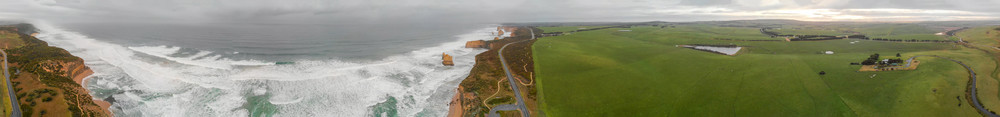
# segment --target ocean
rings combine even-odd
[[[448,109],[448,104],[458,85],[468,74],[474,63],[474,56],[486,50],[463,48],[466,41],[493,39],[497,24],[395,24],[373,25],[222,23],[177,24],[161,23],[56,23],[36,21],[32,22],[40,31],[38,38],[47,42],[52,46],[61,47],[82,58],[95,74],[87,78],[84,86],[96,98],[113,102],[110,110],[117,116],[339,116],[446,116]],[[441,66],[442,52],[454,56],[455,66]]]

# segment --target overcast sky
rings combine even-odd
[[[339,22],[372,23],[399,22],[409,23],[418,22],[474,22],[487,23],[510,22],[581,22],[604,21],[691,21],[753,19],[790,19],[816,21],[930,21],[953,20],[997,20],[1000,16],[1000,0],[569,0],[378,0],[0,0],[0,19],[35,19],[55,21],[122,21],[145,22]]]

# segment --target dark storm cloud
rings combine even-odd
[[[908,17],[917,18],[908,20],[937,20],[941,18],[929,19],[918,19],[922,17],[961,17],[995,18],[1000,12],[1000,0],[577,0],[567,1],[545,0],[286,0],[282,1],[266,0],[0,0],[0,17],[9,19],[20,18],[66,21],[136,21],[159,22],[272,22],[276,21],[293,22],[345,22],[368,23],[401,22],[527,22],[550,21],[638,21],[661,20],[672,21],[717,20],[772,18],[809,19],[821,20],[835,17],[846,18],[864,18],[895,17],[896,19]]]

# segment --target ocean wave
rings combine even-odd
[[[255,60],[233,60],[225,58],[222,58],[222,55],[210,55],[214,52],[204,51],[200,51],[195,54],[184,57],[172,57],[168,55],[170,55],[179,53],[181,47],[155,46],[142,46],[138,47],[127,47],[134,51],[139,52],[158,57],[185,64],[211,68],[222,69],[231,69],[235,66],[253,66],[270,65],[274,65],[274,62],[263,62]]]
[[[280,116],[363,116],[371,114],[368,108],[384,101],[391,97],[399,100],[395,108],[402,116],[444,116],[447,111],[447,104],[456,87],[472,68],[475,55],[485,50],[463,48],[465,41],[492,39],[491,33],[496,28],[484,28],[465,34],[455,36],[456,41],[443,43],[438,46],[419,49],[403,54],[368,62],[356,62],[337,60],[302,60],[286,65],[277,65],[273,62],[253,60],[237,60],[228,58],[223,55],[239,53],[222,53],[172,46],[134,46],[130,47],[100,41],[79,33],[68,31],[41,21],[32,22],[42,31],[38,37],[54,46],[63,48],[84,59],[87,65],[96,73],[89,78],[87,87],[96,98],[114,98],[115,102],[112,108],[116,115],[125,116],[247,116],[265,108],[273,108]],[[441,52],[454,56],[456,66],[444,66],[440,64]],[[267,99],[257,100],[258,97]]]

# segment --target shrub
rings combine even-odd
[[[33,108],[27,105],[22,105],[24,104],[20,105],[19,105],[21,109],[20,109],[22,112],[22,116],[26,116],[30,117],[31,116],[33,111],[32,110]]]

